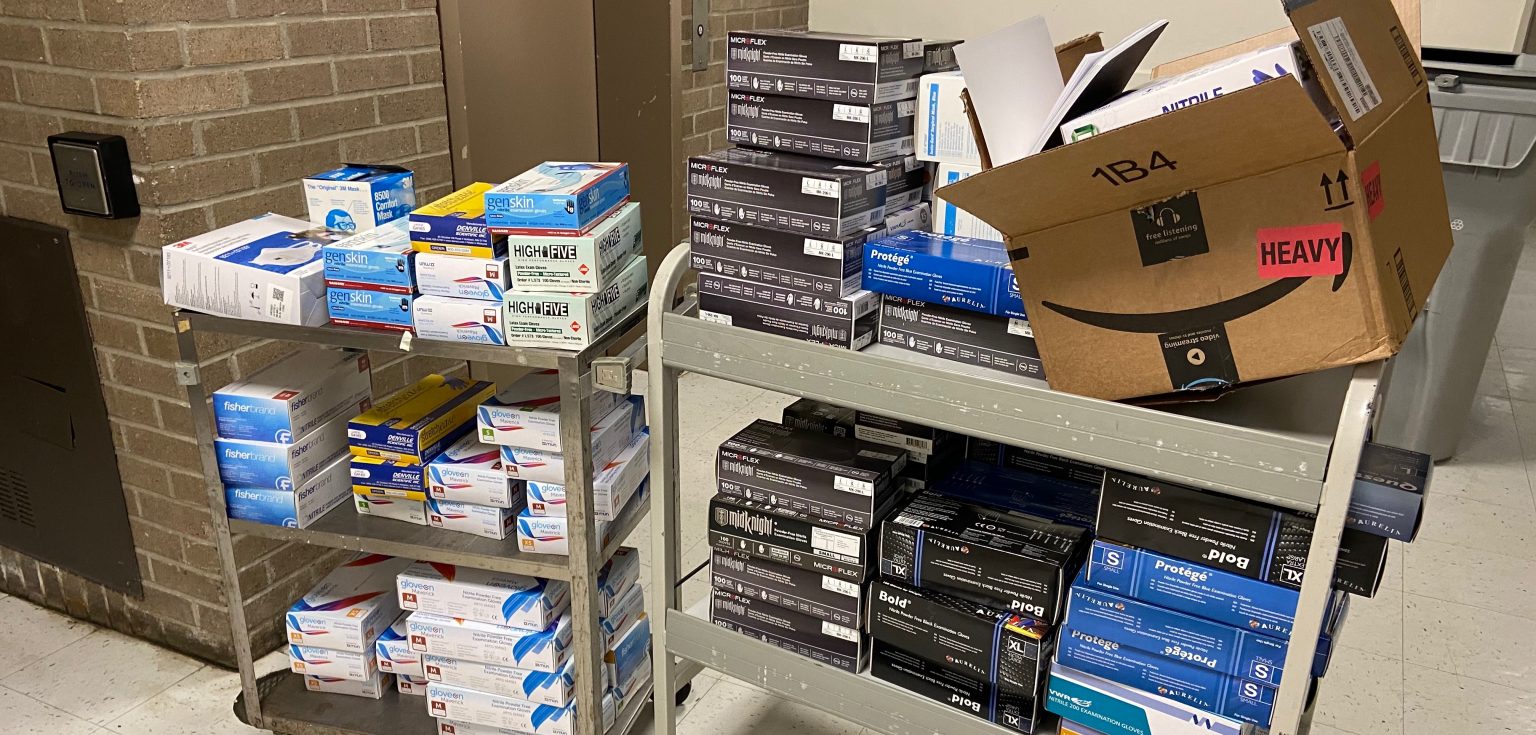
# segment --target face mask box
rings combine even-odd
[[[474,504],[436,499],[429,497],[426,502],[427,525],[445,530],[462,532],[498,540],[504,539],[513,532],[513,528],[518,509]]]
[[[324,677],[341,678],[364,682],[372,680],[379,674],[373,648],[365,652],[341,651],[307,646],[289,645],[290,670],[295,673]]]
[[[767,31],[735,31],[728,34],[727,81],[730,89],[805,98],[823,99],[864,104],[909,99],[915,94],[915,84],[925,65],[925,42],[915,38],[881,38],[856,35],[771,30]]]
[[[501,508],[515,508],[521,504],[521,496],[503,468],[499,447],[480,443],[474,434],[467,434],[426,465],[426,489],[431,500],[473,504]]]
[[[818,662],[853,673],[861,672],[868,660],[868,637],[858,630],[815,618],[797,611],[773,606],[758,599],[732,593],[716,588],[711,593],[711,621],[719,626],[798,654]]]
[[[353,411],[361,410],[362,403],[337,411],[330,420],[290,444],[228,439],[216,439],[214,443],[221,481],[225,486],[287,490],[307,484],[338,458],[347,453],[345,426]]]
[[[438,563],[416,562],[399,574],[397,580],[400,606],[404,610],[535,631],[547,630],[569,607],[569,586],[566,582]]]
[[[413,310],[414,331],[418,338],[472,344],[504,346],[506,341],[502,328],[503,312],[502,304],[495,302],[437,296],[422,296],[417,298]]]
[[[368,289],[407,295],[416,291],[412,262],[414,253],[411,248],[407,221],[399,218],[389,223],[324,246],[322,252],[325,282],[328,288],[351,289]]]
[[[395,576],[414,562],[376,554],[365,554],[335,569],[291,606],[286,615],[286,628],[289,644],[358,652],[372,650],[380,632],[400,615],[395,592]]]
[[[599,222],[587,233],[575,236],[527,235],[511,235],[507,238],[510,255],[511,279],[514,289],[522,291],[571,292],[590,293],[602,289],[636,257],[644,253],[640,204],[631,202],[623,205],[615,212]]]
[[[626,201],[631,193],[628,165],[620,163],[545,162],[487,191],[485,195],[486,222],[494,231],[501,234],[581,235]]]
[[[1427,454],[1367,442],[1363,449],[1354,484],[1346,525],[1362,532],[1406,542],[1412,542],[1417,534],[1422,516],[1424,499],[1434,467],[1432,459]]]
[[[999,231],[965,210],[949,202],[936,193],[933,202],[934,231],[940,234],[969,237],[993,241],[1003,241],[1003,236]],[[935,177],[936,187],[941,188],[964,180],[981,172],[981,168],[975,165],[952,163],[939,163]]]
[[[799,511],[743,500],[720,492],[710,501],[708,536],[710,547],[719,552],[746,554],[759,559],[793,566],[820,574],[861,583],[869,577],[876,563],[877,532],[873,530],[861,531],[834,522],[821,520]],[[894,505],[897,499],[893,494],[887,504]]]
[[[345,236],[299,220],[269,213],[162,247],[163,298],[168,305],[226,317],[292,325],[319,326],[326,322],[322,246],[340,240]]]
[[[622,452],[645,427],[643,401],[638,397],[629,397],[591,429],[592,462],[594,474],[600,473],[605,466]],[[501,457],[504,468],[510,478],[557,485],[563,485],[566,481],[563,454],[546,450],[501,446]]]
[[[845,238],[833,240],[784,232],[740,224],[710,220],[695,216],[691,221],[691,267],[703,273],[760,283],[827,299],[848,297],[861,290],[864,242],[881,235],[880,230],[872,228],[857,231]]]
[[[728,95],[727,138],[729,142],[753,147],[867,163],[913,154],[916,107],[912,100],[879,103],[868,105],[732,91]]]
[[[646,256],[637,256],[615,277],[613,281],[598,292],[588,294],[570,293],[528,293],[513,291],[506,295],[506,333],[508,346],[580,349],[587,347],[644,304],[649,294],[649,276]]]
[[[759,227],[830,240],[840,240],[882,223],[886,210],[886,171],[877,168],[856,166],[833,160],[768,151],[736,148],[693,157],[688,160],[688,213],[714,220]]]
[[[471,382],[433,374],[390,396],[349,422],[348,433],[352,455],[373,456],[401,462],[425,463],[471,428],[476,407],[494,394],[494,385],[485,381]]]
[[[320,470],[312,479],[296,488],[250,487],[229,486],[224,488],[229,518],[263,524],[295,528],[306,528],[346,501],[350,491],[349,462],[344,458],[337,458]]]
[[[1005,245],[1001,242],[922,232],[908,232],[869,242],[864,249],[864,284],[869,289],[881,293],[999,316],[1027,319]]]
[[[302,349],[242,381],[225,386],[214,393],[213,406],[218,438],[272,442],[284,444],[306,436],[329,420],[335,413],[369,400],[372,391],[367,353],[314,349]]]
[[[1042,380],[1046,378],[1036,342],[1027,322],[896,296],[882,295],[879,316],[879,340],[882,344],[955,362],[996,370],[1018,376]]]
[[[552,673],[560,671],[569,659],[573,633],[569,616],[563,616],[547,630],[533,631],[417,612],[408,619],[407,632],[412,650],[424,654]]]
[[[884,226],[887,236],[895,235],[914,231],[927,232],[932,230],[932,204],[928,202],[922,202],[890,213],[885,217]],[[862,251],[859,258],[862,260]]]
[[[859,291],[842,299],[824,299],[808,294],[799,294],[787,289],[716,276],[702,271],[699,276],[699,318],[714,323],[742,327],[750,330],[858,352],[876,340],[878,295],[868,291]]]
[[[1003,698],[996,695],[996,688],[984,678],[943,667],[895,647],[878,639],[873,639],[869,675],[913,693],[991,722],[1013,731],[1029,734],[1035,732],[1034,725],[1040,715],[1038,699]]]
[[[569,661],[559,672],[549,673],[427,655],[424,664],[427,680],[453,687],[477,691],[496,696],[526,700],[534,704],[565,708],[575,697],[575,661]],[[605,667],[603,674],[606,683],[607,672]]]
[[[378,700],[389,687],[388,675],[377,673],[370,681],[357,681],[345,678],[308,675],[304,676],[306,690],[317,693],[336,694]]]
[[[510,287],[510,274],[507,257],[487,258],[429,253],[421,253],[416,256],[415,263],[417,286],[421,294],[432,296],[500,302]]]
[[[618,456],[604,466],[603,470],[594,476],[591,498],[594,516],[599,521],[614,521],[650,472],[649,450],[650,440],[648,433],[640,433]],[[528,514],[536,516],[565,516],[567,496],[564,484],[529,482],[527,486]]]
[[[766,420],[757,420],[718,446],[717,469],[720,493],[770,506],[785,507],[862,531],[879,524],[877,512],[885,506],[907,461],[907,451],[852,438],[839,439],[812,432],[794,430]]]
[[[1085,722],[1104,735],[1241,735],[1252,728],[1233,718],[1219,716],[1173,699],[1142,691],[1073,669],[1057,662],[1052,668],[1045,706],[1047,711],[1077,722]]]
[[[394,497],[383,497],[361,494],[354,491],[352,501],[357,513],[361,515],[402,521],[416,525],[428,526],[425,501]]]
[[[514,382],[477,408],[477,424],[480,442],[489,444],[561,451],[560,421],[560,391],[558,370],[540,370],[528,374]],[[589,411],[594,424],[601,423],[616,409],[633,410],[624,405],[623,395],[606,391],[593,391]]]
[[[961,96],[967,87],[962,72],[954,71],[925,75],[919,80],[917,100],[916,156],[921,161],[980,167],[981,161],[965,102]]]
[[[412,248],[419,253],[432,253],[484,258],[498,258],[506,255],[505,237],[491,234],[485,220],[485,193],[493,187],[487,183],[474,183],[413,211],[409,216]]]
[[[309,218],[312,223],[334,230],[348,232],[366,231],[407,215],[416,204],[412,172],[401,167],[348,164],[342,167],[303,178],[303,187],[308,207]]]
[[[422,656],[410,649],[407,632],[407,619],[410,613],[402,613],[390,627],[381,633],[375,644],[375,654],[378,667],[381,672],[404,676],[425,677]]]
[[[418,298],[414,295],[390,293],[367,289],[344,289],[332,288],[327,290],[326,301],[331,324],[397,331],[410,331],[413,324],[413,302]]]

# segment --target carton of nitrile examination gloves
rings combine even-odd
[[[626,163],[545,162],[487,191],[485,197],[486,222],[495,232],[506,234],[552,234],[581,235],[628,199],[630,192],[629,170]]]
[[[426,496],[426,471],[424,465],[400,462],[374,457],[362,457],[354,455],[350,456],[352,480],[355,492],[360,488],[368,488],[367,492],[359,493],[390,497],[403,497],[424,500]]]
[[[499,447],[480,443],[476,435],[472,433],[466,435],[442,452],[426,466],[426,488],[431,500],[466,503],[503,508],[513,508],[521,505],[521,495],[503,468]]]
[[[508,263],[507,257],[488,258],[432,253],[420,253],[414,261],[419,291],[424,295],[500,302],[510,286]]]
[[[412,560],[376,554],[363,554],[335,569],[290,607],[285,617],[289,644],[358,652],[372,650],[376,638],[400,613],[395,592],[395,576],[412,564]]]
[[[547,630],[569,607],[569,585],[564,581],[550,580],[511,573],[476,569],[435,562],[416,562],[399,574],[396,583],[401,609],[533,631]]]
[[[645,428],[643,399],[633,396],[621,403],[593,426],[590,432],[591,457],[595,474],[599,472],[632,442],[634,437]],[[528,481],[561,484],[565,483],[564,455],[558,451],[507,446],[501,446],[501,457],[504,470],[510,478]]]
[[[327,310],[332,324],[347,326],[355,326],[396,331],[409,331],[413,324],[413,303],[417,297],[410,294],[388,293],[370,289],[351,289],[329,288],[326,295]]]
[[[409,216],[412,246],[418,253],[437,253],[484,258],[494,258],[506,255],[505,238],[490,233],[485,218],[485,192],[493,187],[487,183],[474,183],[413,211]]]
[[[529,373],[497,393],[494,398],[481,404],[477,410],[478,435],[481,443],[561,451],[559,371],[550,369]],[[589,413],[594,424],[599,423],[624,402],[621,395],[606,391],[594,391],[589,400]]]
[[[907,232],[867,243],[864,248],[863,282],[866,289],[880,293],[1018,319],[1026,319],[1023,303],[1011,265],[1007,248],[1002,242],[923,232]]]
[[[511,235],[507,237],[513,288],[523,291],[592,292],[606,286],[634,257],[643,253],[642,223],[639,203],[632,202],[623,205],[584,234],[575,236],[535,235]]]
[[[485,381],[467,381],[434,374],[390,396],[349,422],[348,435],[352,454],[420,464],[430,461],[439,452],[472,428],[476,407],[494,395],[494,385]]]
[[[648,434],[642,432],[615,458],[604,465],[603,469],[594,476],[591,500],[595,519],[603,521],[613,521],[650,472],[649,452],[650,439]],[[564,484],[529,482],[527,486],[528,512],[536,516],[566,516],[566,489]]]
[[[995,241],[1000,241],[1004,239],[1000,232],[972,214],[946,201],[936,193],[932,203],[933,231],[940,234],[963,236]],[[980,166],[954,163],[942,163],[938,165],[935,177],[935,188],[939,189],[966,179],[981,172]]]
[[[401,294],[411,294],[415,289],[412,262],[413,251],[410,244],[407,220],[398,219],[323,247],[322,252],[326,285],[330,288],[368,289]]]
[[[527,700],[533,703],[563,707],[570,703],[575,694],[574,660],[568,661],[560,672],[548,673],[427,655],[424,662],[426,677],[429,681],[496,695]],[[606,682],[608,673],[605,666],[603,673]]]
[[[337,457],[304,484],[287,488],[226,486],[225,493],[228,516],[233,519],[293,528],[305,528],[344,502],[350,493],[349,463],[346,457]]]
[[[401,614],[390,627],[382,632],[376,642],[375,653],[378,669],[385,673],[420,677],[425,676],[422,656],[410,649],[407,633],[407,622],[410,612]]]
[[[568,555],[570,537],[568,516],[532,516],[525,510],[517,517],[517,531],[519,547],[523,552],[559,555]],[[607,521],[595,521],[597,540],[600,548],[606,545],[610,539],[611,524]],[[631,500],[631,506],[644,501],[648,492],[648,477],[636,491]]]
[[[369,681],[378,674],[375,651],[373,647],[363,652],[334,650],[310,646],[289,645],[290,670],[296,673],[318,676],[343,678],[358,681]]]
[[[342,239],[346,236],[300,220],[269,213],[162,247],[162,270],[163,300],[169,305],[220,316],[293,325],[318,326],[326,322],[324,273],[321,251],[325,245]]]
[[[306,689],[312,692],[353,696],[376,700],[381,698],[383,694],[389,687],[389,676],[382,673],[376,673],[374,677],[366,681],[360,681],[339,677],[305,675],[304,680]]]
[[[412,650],[425,654],[552,673],[560,671],[570,658],[573,630],[570,615],[564,615],[548,628],[539,632],[415,611],[407,620],[407,632]]]
[[[575,702],[563,707],[535,703],[518,697],[507,697],[430,681],[427,694],[429,711],[438,723],[438,733],[456,735],[499,735],[503,734],[538,735],[575,735],[577,714]],[[603,718],[601,727],[605,732],[613,721],[618,705],[613,692],[603,695]]]
[[[343,167],[306,177],[303,183],[310,221],[316,225],[343,232],[365,231],[407,215],[415,205],[415,193],[412,173],[407,169],[395,166],[347,164]]]
[[[540,293],[511,291],[506,294],[505,332],[508,346],[543,347],[580,350],[607,332],[644,303],[649,295],[649,279],[646,256],[633,257],[627,266],[606,286],[594,293]]]
[[[1047,711],[1090,726],[1106,735],[1239,735],[1249,731],[1241,721],[1231,718],[1219,716],[1173,699],[1142,691],[1069,668],[1057,662],[1052,668],[1045,706]]]
[[[438,296],[421,296],[416,299],[413,309],[415,333],[418,338],[472,344],[502,346],[506,344],[503,328],[503,304],[496,302]]]
[[[215,392],[212,399],[217,435],[221,438],[283,443],[291,443],[329,421],[334,413],[363,402],[371,396],[371,379],[367,353],[304,348],[259,371],[245,380],[227,385]]]
[[[406,498],[379,496],[357,492],[355,488],[351,499],[357,514],[400,521],[423,526],[428,525],[425,501]]]
[[[513,532],[513,526],[519,509],[442,500],[429,497],[426,502],[426,513],[428,525],[445,530],[462,532],[498,540],[504,539]]]
[[[307,484],[338,458],[347,453],[346,424],[353,410],[361,410],[360,405],[334,412],[331,420],[290,444],[218,438],[214,441],[221,482],[227,486],[288,490]]]

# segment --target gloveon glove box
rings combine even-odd
[[[842,299],[823,299],[781,288],[724,278],[701,272],[699,276],[699,318],[707,321],[854,351],[861,350],[874,342],[876,336],[878,295],[868,291],[860,291]]]
[[[732,143],[767,149],[867,163],[914,153],[915,103],[909,100],[868,105],[733,91],[729,93],[727,110],[728,140]]]
[[[865,103],[910,99],[916,94],[917,78],[925,67],[925,42],[915,38],[885,38],[847,34],[813,33],[801,31],[733,31],[727,35],[727,84],[730,89],[799,97]]]
[[[691,219],[691,266],[700,272],[757,282],[832,298],[846,297],[860,291],[863,260],[863,246],[869,239],[880,236],[881,230],[873,228],[861,230],[841,239],[831,240],[737,223],[715,221],[696,216]]]
[[[718,446],[717,469],[720,493],[772,506],[785,507],[859,530],[872,529],[881,519],[875,514],[883,508],[907,459],[907,451],[856,439],[841,439],[786,427],[766,420],[757,420]]]
[[[868,638],[858,629],[843,626],[743,595],[739,595],[716,588],[711,593],[711,619],[715,624],[826,664],[854,673],[862,672],[868,656]]]
[[[748,597],[755,597],[774,605],[793,610],[846,627],[863,630],[865,605],[864,589],[860,584],[841,578],[783,564],[779,564],[741,554],[712,550],[710,566],[711,581],[713,588]]]
[[[956,362],[995,370],[1023,377],[1045,380],[1043,365],[1029,322],[984,314],[896,296],[881,295],[879,323],[879,343]]]
[[[870,671],[872,676],[907,690],[1015,731],[1028,734],[1036,732],[1034,726],[1039,714],[1039,699],[1022,701],[997,697],[995,687],[982,678],[948,669],[896,648],[875,638],[871,644],[872,649]]]
[[[710,504],[708,535],[710,547],[717,551],[739,553],[816,572],[820,574],[861,582],[867,579],[876,561],[877,534],[873,531],[861,531],[811,517],[807,514],[738,499],[722,493],[715,495]]]
[[[687,200],[689,213],[721,221],[765,227],[793,233],[829,239],[845,239],[866,228],[881,226],[885,215],[887,172],[882,168],[851,165],[834,160],[767,151],[736,148],[693,157],[688,162]]]

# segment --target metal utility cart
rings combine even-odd
[[[1372,415],[1382,365],[1374,363],[1250,387],[1215,402],[1159,410],[1053,392],[1042,383],[879,346],[856,353],[703,321],[692,314],[692,301],[677,309],[670,301],[688,270],[689,248],[685,242],[665,257],[653,286],[648,339],[652,448],[653,557],[652,618],[654,680],[659,691],[674,686],[706,667],[765,688],[781,696],[888,734],[980,733],[1000,735],[1011,731],[865,675],[850,674],[710,624],[707,610],[683,610],[677,592],[686,575],[701,571],[680,569],[678,375],[686,371],[928,424],[939,428],[1318,515],[1271,732],[1277,735],[1299,735],[1309,729],[1308,681],[1356,469]],[[656,733],[675,733],[675,705],[666,698],[656,700]]]
[[[560,371],[562,445],[567,448],[566,482],[569,487],[592,488],[593,474],[590,460],[590,397],[595,389],[629,393],[632,368],[644,361],[643,353],[614,358],[607,353],[642,326],[644,305],[582,351],[486,346],[403,338],[398,334],[343,327],[297,327],[178,311],[174,320],[180,350],[179,377],[187,392],[208,483],[208,497],[243,690],[236,703],[236,713],[249,725],[291,735],[386,735],[436,732],[424,699],[389,691],[378,701],[306,691],[300,677],[284,671],[257,679],[231,533],[565,580],[570,583],[579,687],[577,698],[579,735],[599,735],[601,719],[587,713],[601,713],[603,656],[607,652],[598,625],[596,573],[647,513],[648,499],[637,499],[611,527],[607,544],[597,538],[589,491],[569,495],[571,551],[569,556],[521,553],[516,537],[497,540],[357,514],[350,503],[342,504],[305,530],[228,519],[214,448],[209,395],[221,386],[204,386],[198,372],[197,332],[218,332],[327,346],[448,358],[474,362]],[[609,733],[627,734],[648,703],[644,692],[625,703]]]

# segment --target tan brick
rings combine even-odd
[[[418,187],[429,187],[434,185],[451,181],[452,177],[451,158],[447,153],[438,153],[404,161],[400,164],[411,169],[414,173],[414,179]]]
[[[126,32],[95,30],[68,27],[56,27],[48,29],[48,46],[52,65],[97,70],[124,69],[128,60]],[[4,36],[4,31],[0,29],[0,36]]]
[[[111,385],[103,387],[103,395],[109,413],[113,418],[151,427],[159,427],[161,424],[155,400],[143,394],[132,392]]]
[[[440,45],[440,41],[437,18],[435,13],[409,16],[391,16],[372,18],[368,19],[368,30],[371,48],[375,50],[413,48]]]
[[[408,127],[372,131],[353,137],[342,139],[341,159],[347,161],[387,162],[414,156],[417,152],[417,141],[414,129]]]
[[[146,611],[170,620],[191,621],[193,617],[194,603],[185,597],[172,590],[170,586],[151,582],[144,585],[144,598],[138,605]]]
[[[183,559],[183,535],[163,525],[141,517],[129,517],[136,548],[163,557],[178,561]]]
[[[439,121],[417,126],[417,133],[419,141],[419,150],[424,153],[444,151],[449,148],[450,142],[448,125],[446,121]]]
[[[117,461],[120,476],[124,484],[143,489],[161,488],[167,486],[168,480],[168,471],[164,466],[148,459],[126,454],[118,454]],[[130,496],[129,508],[131,512],[133,506],[133,502]]]
[[[201,475],[195,475],[177,471],[171,471],[168,495],[173,498],[197,506],[206,506],[209,501],[209,485]],[[217,483],[218,477],[213,479]]]
[[[220,568],[219,554],[217,548],[214,544],[202,542],[180,537],[179,541],[182,546],[182,557],[188,565],[197,568],[206,568],[215,569]]]
[[[205,503],[198,505],[179,502],[157,492],[148,492],[142,489],[134,493],[138,508],[137,516],[153,523],[169,528],[174,528],[189,536],[196,538],[208,538],[210,518]]]
[[[214,575],[217,570],[193,570],[156,557],[151,559],[151,579],[159,585],[169,588],[194,599],[212,602],[222,597],[222,585]]]
[[[186,30],[184,42],[189,63],[194,66],[230,64],[281,59],[283,55],[283,44],[280,28],[277,24],[264,25],[246,25],[219,27],[193,27]]]
[[[437,49],[423,52],[410,54],[408,58],[410,62],[412,83],[418,83],[438,82],[443,80],[444,74],[441,52]]]
[[[77,271],[116,278],[125,279],[129,277],[129,273],[126,255],[126,246],[119,244],[95,240],[77,235],[71,238],[71,247]]]
[[[128,424],[118,424],[121,428],[128,450],[176,468],[194,470],[201,467],[201,457],[197,444],[191,439]]]
[[[33,153],[30,149],[6,145],[0,145],[0,180],[9,181],[22,184],[33,185],[37,184],[32,161]]]
[[[691,89],[682,93],[682,115],[687,116],[709,109],[710,101],[710,89]]]
[[[198,123],[204,151],[210,155],[297,140],[297,134],[291,111],[286,108],[253,112],[246,112],[205,120]]]
[[[138,389],[169,397],[180,395],[183,389],[175,383],[173,368],[168,364],[163,364],[120,354],[111,354],[108,359],[112,381]],[[165,457],[151,456],[155,461],[170,462]],[[189,469],[196,466],[185,466]]]
[[[267,563],[256,563],[245,567],[239,570],[238,577],[242,590],[258,590],[266,588],[274,581],[271,568]],[[215,566],[215,570],[220,569],[219,565]]]
[[[720,108],[703,112],[693,116],[694,120],[694,130],[699,133],[724,129],[726,122],[726,117],[724,108]]]
[[[135,25],[151,23],[181,21],[202,21],[229,18],[228,0],[84,0],[87,17],[91,20],[98,20],[95,13],[109,15],[111,11],[101,6],[112,4],[122,5],[119,19]]]
[[[289,342],[270,340],[244,349],[235,355],[235,362],[237,373],[242,379],[248,378],[256,372],[295,352],[296,346]]]
[[[238,222],[266,212],[274,212],[304,219],[307,215],[302,189],[296,181],[278,186],[254,192],[210,205],[215,225],[220,227]]]
[[[164,361],[180,360],[179,344],[173,331],[168,328],[159,328],[141,324],[141,329],[144,345],[144,354],[149,357]]]
[[[0,102],[14,102],[17,98],[17,92],[13,70],[9,67],[4,66],[0,66]]]
[[[97,80],[102,114],[134,118],[174,116],[239,108],[244,105],[242,80],[239,72],[228,71],[199,74],[183,74],[161,77],[145,77],[131,80],[107,78]]]
[[[151,250],[143,249],[129,249],[127,255],[131,280],[137,283],[153,286],[160,285],[160,277],[161,255],[158,249]]]
[[[33,26],[13,25],[0,25],[0,59],[41,63],[46,60],[42,29]]]
[[[292,185],[301,177],[324,170],[341,162],[339,142],[333,140],[299,145],[256,154],[258,169],[258,186],[269,186],[281,184]]]
[[[391,55],[341,60],[335,61],[335,71],[337,91],[346,92],[407,85],[412,80],[408,57],[400,55]]]
[[[289,57],[294,58],[319,55],[329,55],[361,52],[368,50],[368,30],[366,20],[359,18],[323,20],[297,20],[286,23],[284,29],[288,42]]]
[[[250,560],[266,556],[285,544],[282,542],[255,536],[236,534],[232,539],[233,551],[237,561],[246,562]]]
[[[159,323],[168,323],[169,308],[163,303],[160,289],[108,278],[92,278],[95,288],[97,306],[102,312]]]
[[[286,101],[328,95],[334,91],[331,65],[327,62],[315,62],[254,69],[246,72],[251,104]]]
[[[143,351],[143,344],[139,334],[139,328],[136,323],[97,311],[88,311],[87,316],[90,333],[95,344],[136,353]]]
[[[16,69],[15,74],[19,99],[22,103],[43,107],[90,112],[96,111],[96,100],[90,77],[64,72],[42,71],[30,69]]]
[[[185,436],[193,436],[195,432],[191,411],[185,404],[161,400],[157,403],[161,425],[166,431]]]
[[[83,19],[79,0],[7,0],[3,4],[3,15],[15,17],[77,21]]]
[[[155,30],[127,32],[127,51],[130,68],[137,71],[144,71],[174,69],[183,66],[182,46],[180,34],[173,30]]]
[[[7,212],[11,215],[67,228],[70,223],[69,217],[63,214],[59,209],[59,201],[56,193],[52,189],[43,190],[0,184],[0,201],[4,201]],[[52,177],[49,176],[48,185],[52,187]]]
[[[258,17],[262,18],[286,15],[300,15],[317,14],[323,11],[323,0],[235,0],[235,17],[247,18],[252,17]]]
[[[374,97],[364,97],[355,99],[332,101],[296,107],[300,137],[305,139],[366,128],[376,124]]]
[[[398,10],[402,7],[400,0],[329,0],[326,9],[328,13],[341,13]]]
[[[146,176],[149,187],[150,200],[160,205],[173,205],[196,201],[249,189],[254,184],[254,172],[250,156],[236,156],[168,165],[151,170]]]
[[[406,121],[431,119],[445,116],[447,111],[443,87],[431,87],[420,89],[384,94],[379,97],[379,109],[380,123],[385,124]]]

